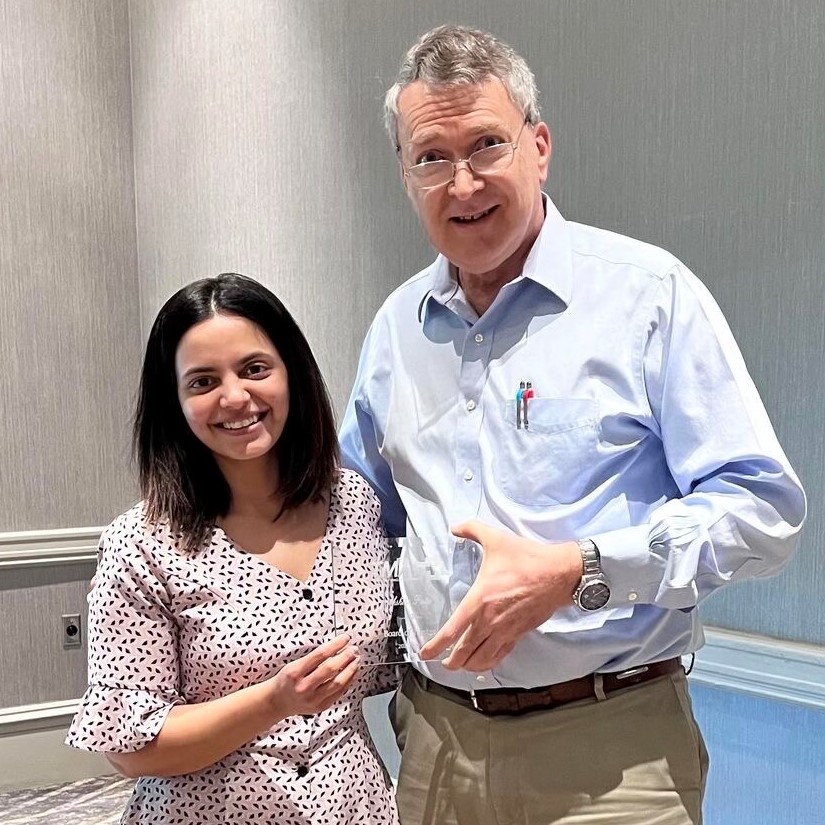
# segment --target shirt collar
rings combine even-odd
[[[545,218],[540,232],[529,253],[520,276],[514,282],[524,278],[530,279],[554,294],[566,305],[570,302],[572,290],[572,268],[570,244],[567,223],[548,196],[542,192],[545,212]],[[432,265],[431,288],[424,302],[424,309],[427,313],[433,300],[461,315],[465,305],[462,292],[449,261],[440,253]]]

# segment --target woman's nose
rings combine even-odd
[[[234,380],[224,384],[221,402],[223,406],[233,408],[245,405],[251,396],[240,380]]]

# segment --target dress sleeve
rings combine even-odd
[[[183,702],[178,689],[178,650],[177,625],[170,610],[164,575],[153,551],[154,541],[124,515],[102,535],[95,584],[88,597],[88,686],[68,732],[66,744],[89,751],[119,753],[138,751],[160,732],[170,708]]]
[[[387,662],[387,635],[393,610],[393,598],[392,591],[383,577],[368,576],[354,600],[360,607],[362,619],[372,615],[373,631],[378,631],[374,637],[361,642],[361,654],[368,666],[364,670],[367,676],[364,695],[375,695],[393,690],[399,686],[406,666]],[[383,569],[388,553],[388,541],[381,517],[381,506],[378,498],[367,482],[354,471],[344,471],[346,494],[349,500],[348,507],[352,519],[349,530],[352,535],[359,537],[358,545],[364,548],[363,563],[371,569]]]

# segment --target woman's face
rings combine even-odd
[[[220,465],[225,461],[249,461],[267,456],[282,435],[289,409],[288,376],[280,355],[263,330],[249,320],[236,315],[218,314],[189,328],[179,343],[175,361],[179,402],[185,418],[194,435],[211,451]]]

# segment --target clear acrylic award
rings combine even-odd
[[[375,651],[377,646],[382,649],[380,657],[386,665],[421,661],[418,651],[443,626],[472,582],[480,559],[480,550],[474,543],[456,539],[449,534],[444,539],[412,537],[386,539],[386,553],[381,562],[367,570],[365,575],[359,571],[363,592],[372,594],[384,600],[390,612],[389,627],[373,628],[371,633],[356,633],[356,642]],[[340,631],[352,632],[359,624],[358,616],[337,616]],[[447,650],[440,652],[438,659],[442,659],[448,654]]]

